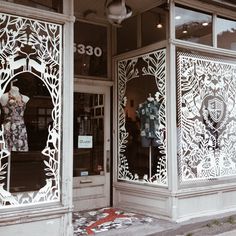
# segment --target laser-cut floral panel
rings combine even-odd
[[[61,117],[61,72],[62,42],[62,26],[47,22],[43,22],[31,19],[0,13],[0,98],[6,92],[6,88],[10,85],[14,77],[26,72],[35,76],[35,78],[43,82],[51,96],[52,103],[54,107],[51,113],[51,123],[48,128],[48,135],[45,141],[45,148],[41,151],[44,156],[45,186],[41,187],[38,191],[11,193],[6,187],[4,181],[7,175],[9,160],[11,153],[8,149],[4,137],[4,125],[1,126],[0,135],[0,208],[11,205],[34,204],[45,202],[60,201],[60,184],[59,180],[60,166],[60,149]]]
[[[179,148],[178,152],[179,156],[179,166],[180,182],[186,182],[200,180],[214,179],[223,177],[236,175],[236,96],[236,64],[218,59],[196,56],[184,53],[178,53],[178,63],[177,67],[178,71],[178,136]]]
[[[123,180],[141,183],[149,183],[163,186],[167,186],[167,159],[166,155],[167,151],[166,132],[166,49],[156,51],[129,59],[119,61],[118,64],[118,179]],[[144,114],[146,110],[149,110],[146,115],[144,121],[139,117]],[[149,124],[145,123],[147,117]],[[146,103],[150,101],[150,105]],[[148,105],[145,110],[145,105]],[[148,114],[149,111],[153,114]],[[150,137],[147,137],[151,133]]]

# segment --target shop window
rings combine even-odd
[[[216,24],[217,36],[217,47],[221,48],[228,49],[236,51],[236,21],[231,20],[218,17],[217,18]]]
[[[175,35],[176,39],[178,39],[196,43],[213,46],[212,45],[212,15],[194,10],[192,10],[176,6],[175,9]]]
[[[74,71],[75,75],[91,76],[102,77],[107,77],[107,64],[108,60],[107,37],[107,27],[105,26],[98,25],[82,22],[76,21],[74,25]]]
[[[132,50],[137,49],[137,16],[133,16],[135,17],[131,17],[123,21],[121,27],[119,28],[117,28],[117,51],[118,55],[120,53],[127,52]]]
[[[39,9],[55,12],[62,13],[63,5],[63,0],[4,0],[7,2],[12,2],[14,3],[23,5],[33,7]]]
[[[226,58],[219,58],[197,52],[194,54],[178,50],[177,57],[177,78],[178,82],[177,86],[178,102],[177,100],[178,120],[177,126],[178,138],[178,154],[180,182],[185,183],[192,183],[198,181],[216,180],[228,177],[236,176],[236,171],[235,167],[236,159],[236,138],[235,134],[236,128],[236,101],[235,97],[236,91],[236,63]]]
[[[167,22],[166,22],[168,10],[167,12],[164,5],[152,9],[143,13],[141,16],[142,26],[141,25],[142,33],[142,46],[145,46],[153,43],[158,42],[165,40],[166,40]]]
[[[1,45],[0,50],[1,57],[0,72],[0,99],[1,115],[0,138],[0,208],[13,205],[34,204],[45,202],[60,201],[60,185],[59,181],[60,165],[60,159],[61,109],[61,62],[62,30],[61,26],[54,24],[5,14],[1,14],[1,18],[0,27],[2,31],[0,38]]]
[[[167,186],[167,161],[166,154],[167,150],[166,133],[166,71],[166,50],[162,49],[151,53],[129,59],[118,61],[118,95],[119,99],[118,104],[118,145],[118,179],[140,183],[147,183]]]

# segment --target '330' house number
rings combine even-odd
[[[76,52],[83,55],[84,54],[91,56],[94,55],[97,57],[101,57],[102,55],[102,49],[99,47],[94,47],[90,45],[78,44],[74,43],[74,53],[76,53]]]

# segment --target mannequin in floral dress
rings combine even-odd
[[[26,103],[29,101],[29,97],[28,97],[19,93],[19,88],[15,86],[12,86],[9,92],[2,95],[0,102],[2,106],[4,114],[4,119],[3,123],[4,131],[4,136],[6,144],[7,149],[10,151],[28,151],[28,147],[27,132],[26,127],[24,121],[24,112],[26,107]]]

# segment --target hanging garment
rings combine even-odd
[[[12,96],[10,92],[8,94],[8,100],[7,104],[3,106],[4,116],[3,127],[4,125],[4,136],[6,144],[6,148],[10,151],[28,151],[28,147],[27,132],[23,117],[26,106],[26,104],[22,99],[22,95],[16,98],[17,97]]]
[[[156,140],[157,136],[156,133],[159,127],[159,105],[157,101],[153,100],[154,101],[148,101],[148,100],[141,104],[140,103],[136,113],[137,111],[137,114],[140,119],[141,124],[141,128],[142,145],[146,147],[147,146],[155,146],[157,145],[154,140]]]

